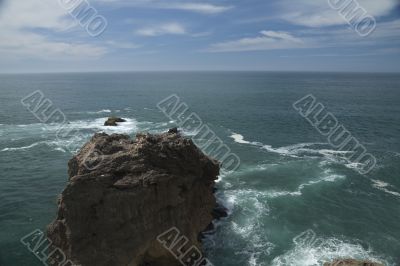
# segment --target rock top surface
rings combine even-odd
[[[69,182],[59,198],[57,218],[48,226],[48,238],[75,264],[85,266],[117,266],[128,265],[132,266],[151,265],[175,266],[180,264],[170,253],[157,242],[156,237],[175,226],[186,237],[191,245],[201,248],[198,238],[199,234],[211,223],[216,202],[213,192],[215,181],[219,173],[219,163],[203,154],[190,139],[181,136],[177,130],[173,129],[166,133],[157,135],[139,133],[134,141],[127,135],[114,134],[110,135],[103,133],[95,134],[91,140],[83,146],[79,153],[68,162]]]

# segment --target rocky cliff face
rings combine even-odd
[[[188,237],[188,244],[201,248],[197,237],[212,221],[212,212],[217,203],[213,194],[214,183],[219,173],[219,164],[206,156],[194,145],[192,141],[183,137],[174,129],[160,135],[138,134],[135,141],[126,135],[118,135],[96,134],[69,163],[69,183],[60,196],[57,219],[48,227],[48,236],[55,246],[60,248],[71,261],[78,265],[89,266],[156,265],[171,266],[180,265],[176,258],[157,241],[157,237],[173,227],[177,228],[183,236]]]

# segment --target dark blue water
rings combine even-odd
[[[20,242],[20,238],[36,229],[45,229],[55,216],[57,195],[62,191],[67,179],[67,162],[75,151],[95,132],[101,131],[134,134],[139,131],[161,132],[175,125],[157,107],[157,103],[174,92],[241,158],[240,168],[232,173],[223,172],[218,183],[218,197],[231,211],[230,217],[220,222],[215,233],[204,241],[208,258],[216,265],[317,265],[338,257],[365,258],[399,266],[400,258],[400,75],[391,74],[276,73],[241,72],[189,73],[131,73],[0,75],[0,266],[42,265]],[[367,175],[359,174],[352,164],[343,160],[344,154],[337,151],[327,143],[327,138],[321,135],[293,109],[292,104],[310,92],[377,158],[377,166]],[[21,99],[38,89],[53,105],[63,111],[69,123],[67,128],[77,130],[80,134],[60,139],[55,136],[60,124],[44,125],[21,104]],[[105,118],[111,114],[128,118],[128,122],[116,128],[106,128],[102,126]],[[314,232],[317,241],[298,241],[296,236],[304,232]]]

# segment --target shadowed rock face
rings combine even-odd
[[[219,173],[219,164],[202,153],[190,140],[183,137],[174,130],[160,135],[138,134],[133,141],[126,135],[118,135],[96,134],[69,163],[69,183],[60,196],[57,219],[48,226],[48,238],[66,254],[67,258],[78,265],[89,266],[152,265],[175,266],[180,264],[169,252],[158,243],[156,237],[174,226],[189,239],[189,243],[200,248],[198,236],[212,221],[212,212],[216,202],[213,192],[214,183]]]
[[[105,121],[104,126],[118,126],[118,124],[116,123],[122,122],[126,122],[126,120],[122,118],[116,117],[110,117]]]
[[[324,266],[384,266],[383,264],[371,262],[369,261],[365,261],[350,259],[345,259],[341,260],[335,260],[334,262],[330,263],[325,263]]]

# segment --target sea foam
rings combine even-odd
[[[310,244],[301,242],[297,243],[294,243],[294,247],[286,253],[279,256],[274,259],[271,264],[273,266],[316,266],[323,265],[324,262],[331,262],[336,259],[345,258],[350,258],[384,263],[388,266],[391,265],[386,260],[375,255],[372,250],[366,250],[359,244],[352,243],[349,241],[345,241],[335,238],[324,238]]]
[[[371,185],[375,188],[380,190],[384,192],[395,196],[400,197],[400,193],[389,189],[390,188],[394,188],[394,186],[386,182],[380,180],[374,179],[370,180],[374,183]]]
[[[34,148],[40,145],[46,145],[50,147],[54,150],[65,152],[68,151],[75,152],[96,132],[104,132],[110,134],[114,133],[127,134],[132,134],[138,130],[138,122],[134,119],[130,118],[126,118],[126,122],[119,123],[118,126],[112,127],[104,126],[104,121],[108,118],[95,118],[97,119],[85,120],[80,120],[72,121],[66,124],[61,124],[57,123],[47,124],[38,123],[19,125],[9,125],[8,130],[12,131],[14,134],[17,133],[22,136],[27,132],[41,136],[45,136],[48,140],[41,140],[26,146],[16,147],[7,147],[2,149],[1,152],[8,152],[26,150]],[[60,131],[63,132],[71,132],[65,138],[63,137],[58,138],[56,133]]]
[[[299,143],[291,145],[280,147],[274,147],[270,145],[252,141],[246,141],[242,134],[234,133],[229,137],[233,138],[236,143],[244,144],[254,146],[265,150],[272,153],[275,153],[281,156],[296,158],[317,159],[322,159],[329,162],[342,165],[350,169],[359,169],[362,165],[358,163],[354,163],[349,161],[346,157],[347,154],[352,152],[350,151],[333,150],[329,143],[323,143],[319,142],[311,143]]]

